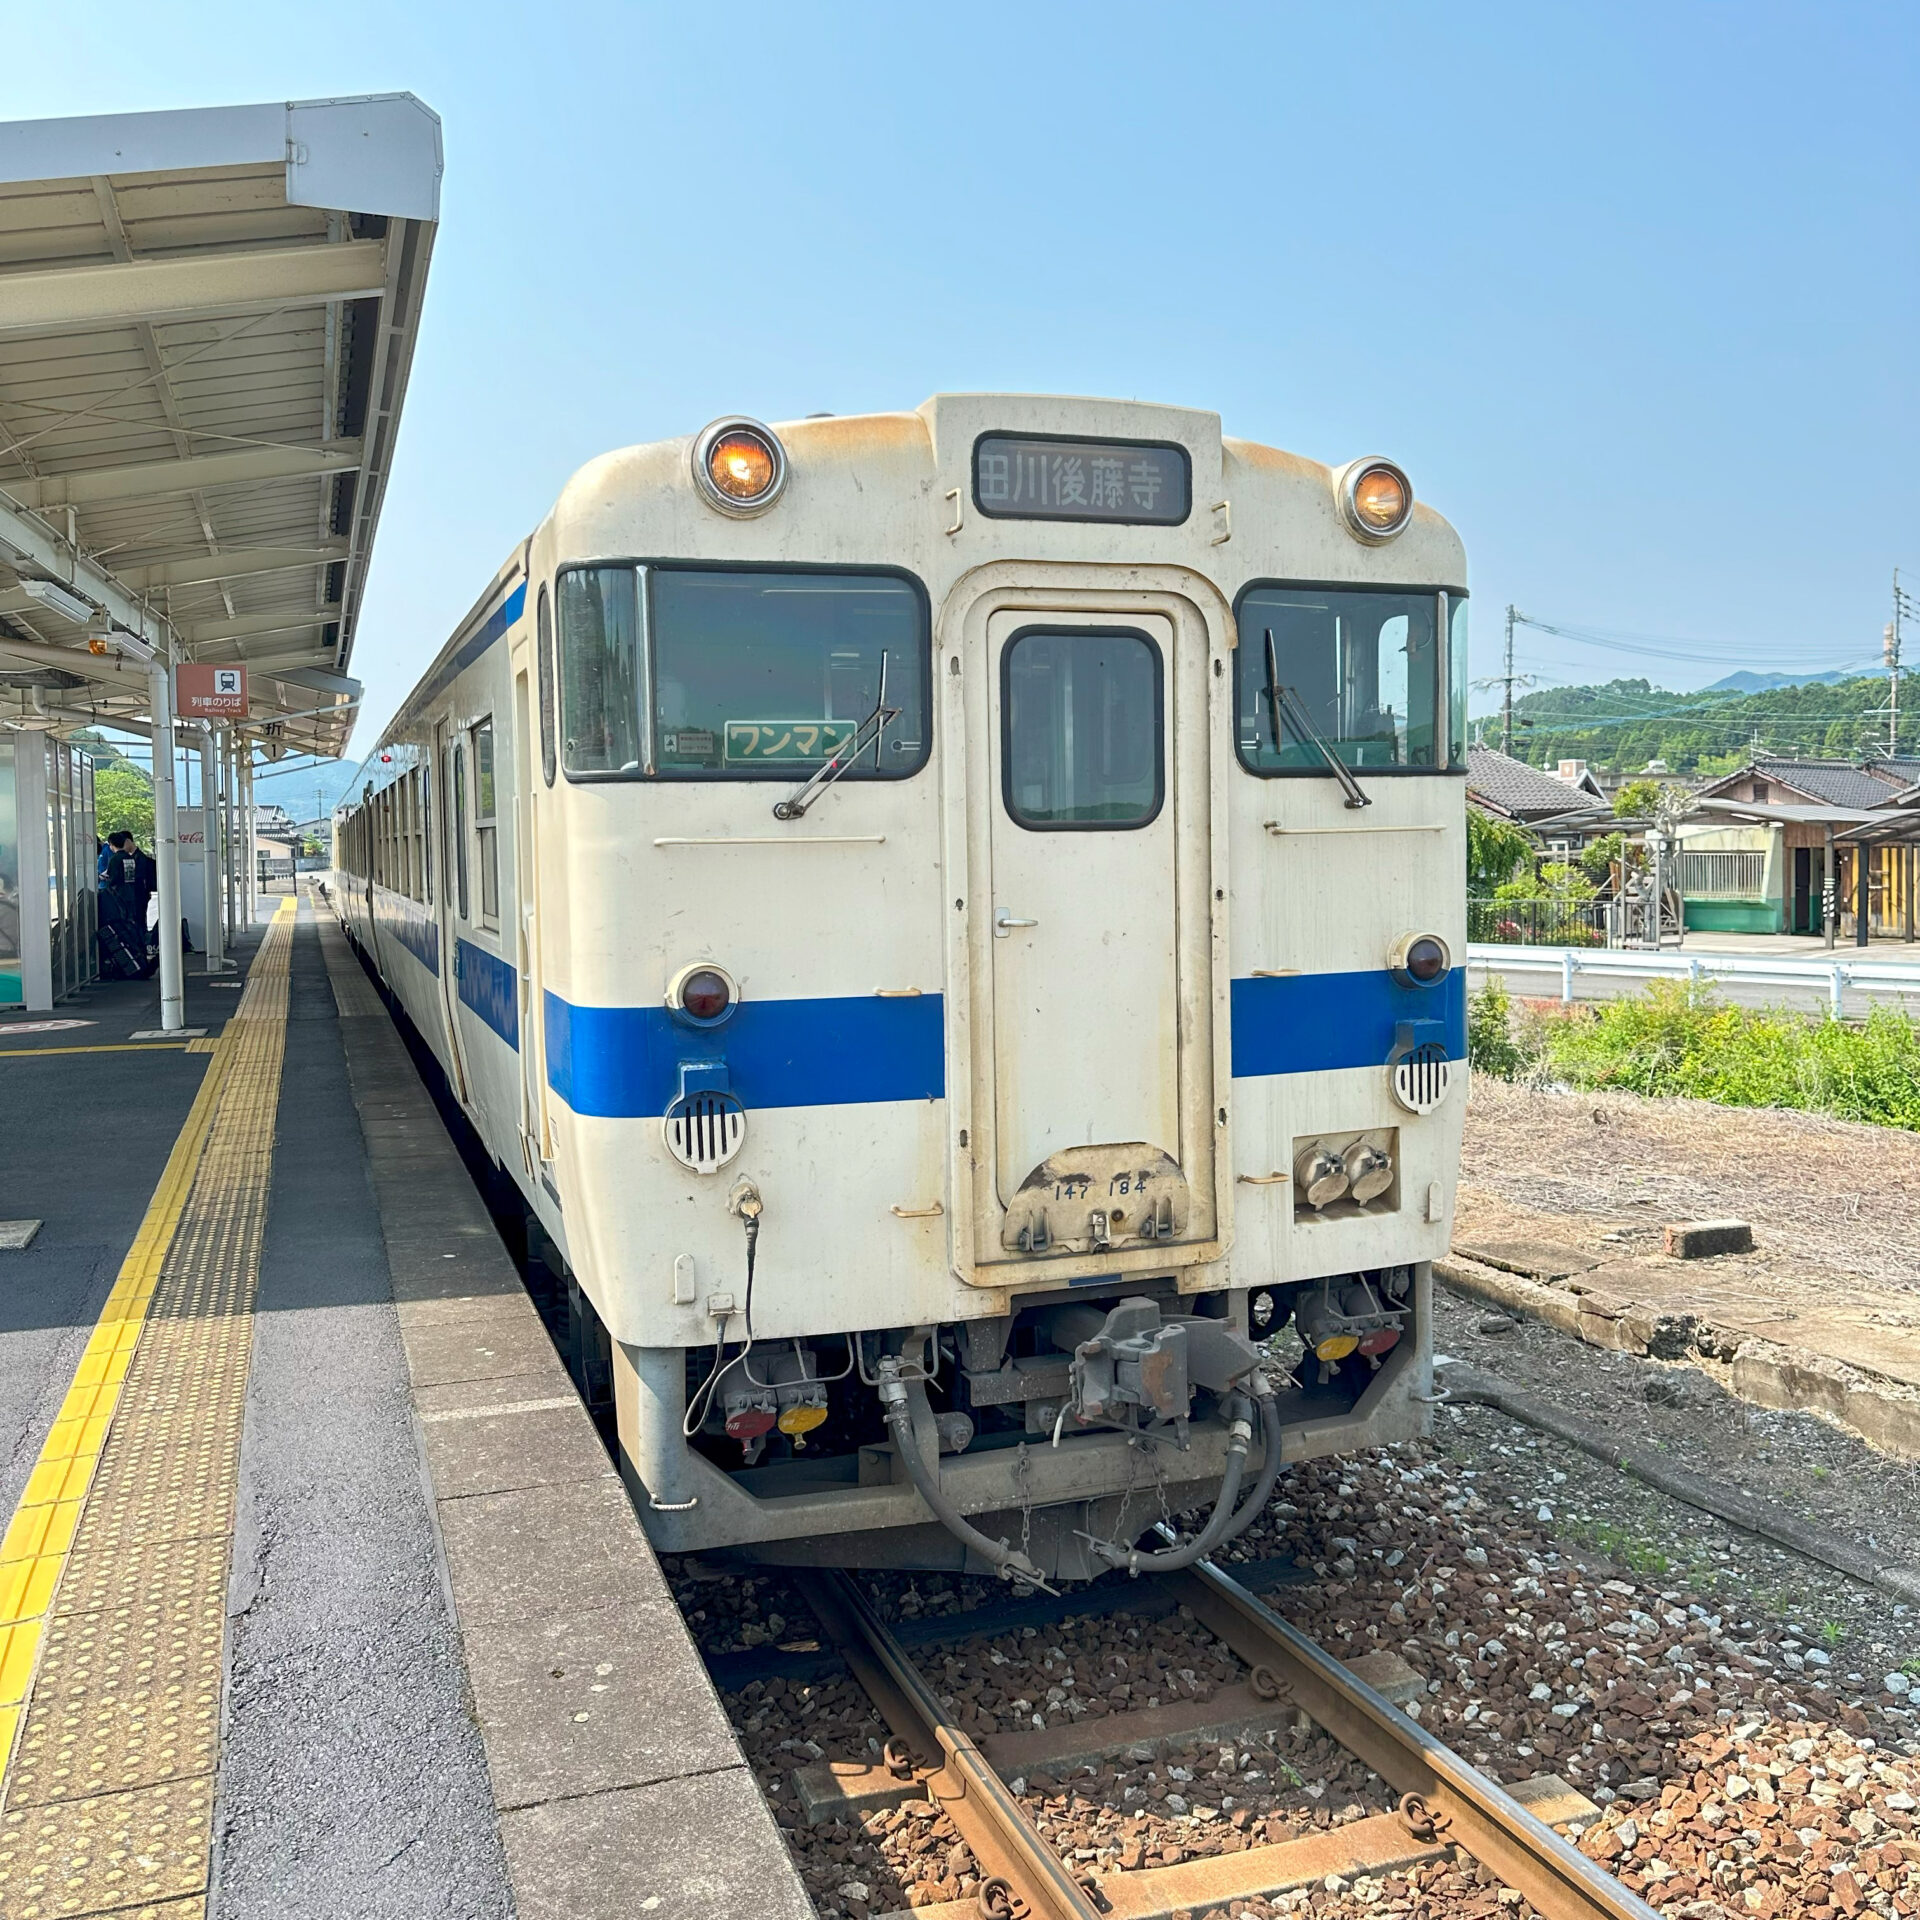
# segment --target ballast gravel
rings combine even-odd
[[[1426,1679],[1420,1722],[1501,1781],[1557,1773],[1601,1806],[1579,1845],[1674,1920],[1920,1916],[1920,1777],[1911,1689],[1835,1669],[1817,1631],[1657,1573],[1645,1577],[1565,1540],[1493,1472],[1462,1466],[1430,1442],[1292,1469],[1265,1517],[1227,1552],[1235,1560],[1289,1554],[1317,1577],[1270,1596],[1277,1609],[1339,1657],[1390,1648]],[[1275,1841],[1385,1809],[1392,1796],[1315,1729],[1284,1723],[1262,1737],[1154,1749],[1021,1782],[1027,1810],[1073,1865],[1087,1872],[1129,1871]],[[945,1816],[922,1800],[859,1820],[803,1825],[793,1770],[823,1758],[876,1758],[886,1732],[851,1679],[754,1682],[726,1699],[736,1729],[822,1915],[853,1920],[976,1893],[978,1866]],[[1206,1694],[1240,1674],[1238,1660],[1189,1616],[1115,1614],[919,1649],[914,1658],[976,1737]],[[1234,1902],[1240,1920],[1279,1914],[1527,1914],[1520,1897],[1460,1856],[1382,1879],[1336,1880],[1274,1899]],[[697,1567],[668,1565],[692,1627],[709,1653],[809,1638],[817,1631],[796,1593],[775,1575],[699,1580]],[[895,1620],[968,1611],[1001,1593],[991,1582],[890,1574],[865,1580],[879,1610]]]

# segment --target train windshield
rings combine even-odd
[[[883,703],[898,714],[861,751],[845,778],[902,777],[924,765],[929,746],[925,602],[910,581],[876,573],[652,567],[583,567],[561,575],[563,765],[573,776],[792,780],[824,765]]]
[[[1262,586],[1246,591],[1239,604],[1236,667],[1236,745],[1242,764],[1257,774],[1327,773],[1320,741],[1348,767],[1366,772],[1435,771],[1447,765],[1446,701],[1437,636],[1448,596],[1429,591],[1376,591]],[[1302,712],[1313,733],[1297,724]]]

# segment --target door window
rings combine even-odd
[[[556,776],[556,700],[553,628],[548,590],[542,585],[537,602],[537,670],[543,783],[550,789]]]
[[[452,779],[453,793],[452,828],[458,913],[462,919],[471,919],[470,907],[465,754],[462,746],[456,745],[452,751]]]
[[[499,909],[499,860],[493,723],[490,718],[479,722],[473,730],[475,788],[474,805],[479,863],[480,904],[482,921],[496,923]]]
[[[1145,827],[1159,814],[1164,798],[1164,700],[1160,649],[1138,631],[1029,630],[1014,635],[1002,653],[1003,796],[1007,812],[1020,826],[1034,831],[1125,830]]]

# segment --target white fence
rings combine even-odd
[[[1679,979],[1697,983],[1720,982],[1736,986],[1785,987],[1825,994],[1833,1016],[1840,1017],[1845,991],[1868,996],[1920,997],[1920,959],[1850,959],[1710,953],[1691,954],[1630,950],[1553,948],[1488,943],[1468,945],[1468,968],[1497,973],[1532,972],[1559,974],[1562,1003],[1573,1003],[1579,975],[1626,980]]]

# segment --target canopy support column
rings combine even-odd
[[[243,858],[241,870],[243,923],[251,930],[257,918],[258,849],[254,785],[253,745],[250,740],[236,735],[236,745],[240,754],[242,790],[242,838]]]
[[[168,1032],[178,1031],[185,1025],[181,936],[181,895],[178,853],[173,708],[171,670],[165,658],[155,658],[149,669],[153,751],[152,764],[155,811],[155,851],[160,993],[160,1028]]]
[[[218,830],[214,799],[218,785],[216,766],[216,735],[211,722],[202,725],[199,747],[202,835],[202,905],[206,972],[211,975],[225,970],[225,942],[221,923],[218,881],[214,851],[217,844]]]
[[[236,926],[235,908],[234,837],[235,812],[234,737],[231,728],[222,728],[221,751],[221,854],[227,927]]]

